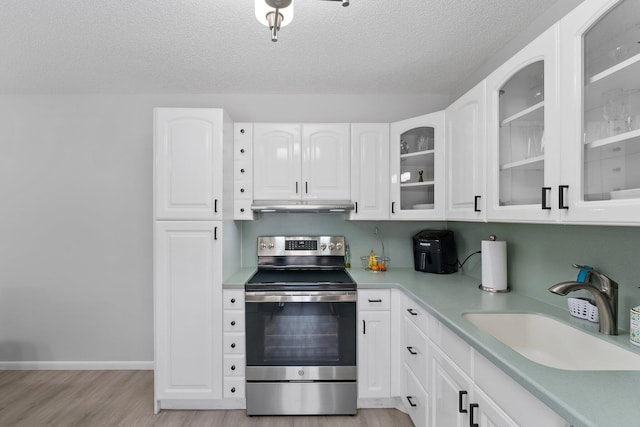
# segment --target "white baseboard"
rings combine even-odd
[[[154,361],[62,361],[0,361],[0,370],[154,370]]]

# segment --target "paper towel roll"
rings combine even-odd
[[[505,241],[486,241],[484,239],[481,243],[482,286],[488,290],[503,291],[507,289],[507,246]]]

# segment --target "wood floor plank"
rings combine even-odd
[[[288,427],[414,427],[406,414],[390,409],[373,409],[359,410],[357,416],[262,416],[248,417],[244,410],[211,411],[163,410],[158,415],[153,414],[153,371],[0,371],[0,427],[38,427],[42,426],[63,427],[77,426],[84,427]]]

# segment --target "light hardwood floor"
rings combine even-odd
[[[97,427],[104,426],[168,426],[253,427],[257,426],[276,427],[414,427],[408,416],[397,410],[375,409],[360,410],[357,416],[247,417],[244,411],[162,411],[157,415],[153,415],[153,371],[0,371],[0,427],[79,426]]]

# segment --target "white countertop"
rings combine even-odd
[[[640,354],[640,349],[630,344],[628,332],[622,330],[619,336],[605,336],[597,332],[597,324],[571,317],[568,311],[513,292],[498,294],[484,292],[478,289],[479,281],[459,273],[441,275],[417,272],[409,268],[398,268],[385,272],[370,272],[360,268],[353,268],[348,270],[360,288],[400,288],[479,352],[575,427],[631,426],[640,424],[640,406],[637,399],[640,394],[640,371],[569,371],[547,367],[531,361],[477,328],[461,316],[466,312],[521,312],[540,313],[555,318],[603,339]],[[224,282],[224,287],[230,289],[240,289],[256,268],[252,267],[242,269]]]

